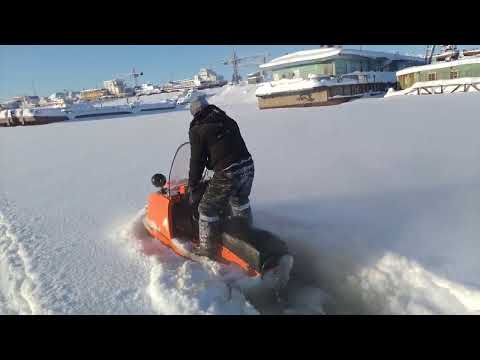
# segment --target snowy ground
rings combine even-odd
[[[337,106],[293,109],[257,110],[253,87],[225,88],[216,91],[210,99],[238,120],[256,164],[256,177],[251,200],[257,225],[281,234],[295,254],[295,274],[311,286],[297,289],[290,294],[297,312],[319,313],[325,290],[331,300],[322,307],[327,313],[440,314],[480,313],[480,246],[478,242],[480,203],[479,93],[362,99]],[[166,171],[177,145],[186,140],[190,114],[186,109],[153,114],[0,129],[0,314],[254,314],[259,312],[238,290],[229,291],[228,279],[235,275],[235,270],[183,261],[145,235],[139,219],[148,194],[153,191],[149,178],[155,172]]]

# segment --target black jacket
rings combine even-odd
[[[211,170],[220,171],[234,163],[244,159],[248,159],[250,156],[237,124],[234,120],[227,116],[225,112],[213,105],[209,105],[196,114],[190,124],[189,135],[191,149],[191,153],[189,175],[189,185],[192,191],[194,191],[201,179],[205,167]]]

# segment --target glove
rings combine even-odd
[[[202,196],[201,192],[200,192],[194,188],[190,188],[189,191],[189,203],[192,207],[197,208]]]

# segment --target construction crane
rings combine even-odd
[[[241,79],[239,72],[239,67],[253,66],[257,66],[261,64],[266,63],[266,59],[270,55],[267,53],[260,55],[256,55],[244,57],[238,57],[236,53],[235,49],[233,49],[233,54],[231,58],[227,59],[222,63],[225,65],[233,65],[232,84],[238,84]]]
[[[435,50],[436,45],[428,45],[426,46],[425,57],[425,62],[426,64],[430,64],[432,60],[433,55]]]
[[[457,45],[440,45],[440,49],[441,49],[440,53],[436,55],[437,62],[439,59],[442,60],[448,61],[457,59],[460,55],[460,51],[458,49]],[[426,47],[425,60],[426,64],[430,64],[434,55],[436,45],[427,45]]]
[[[134,69],[133,67],[132,72],[129,73],[116,75],[114,78],[117,79],[125,79],[129,78],[134,80],[133,81],[136,89],[137,87],[138,89],[138,78],[139,76],[143,76],[143,72],[139,72],[139,73],[135,71],[135,67]]]

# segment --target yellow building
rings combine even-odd
[[[97,100],[104,96],[108,95],[108,91],[105,89],[88,89],[80,92],[80,99],[83,100]]]

